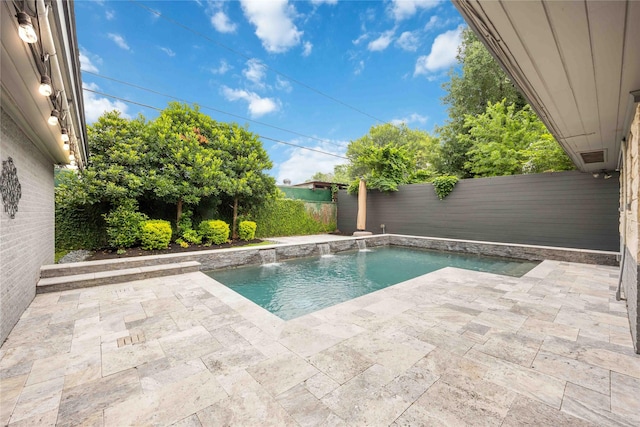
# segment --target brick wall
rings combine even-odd
[[[628,313],[633,343],[636,353],[640,353],[640,316],[638,309],[640,302],[639,282],[640,272],[640,266],[638,262],[640,255],[638,224],[639,202],[638,196],[640,188],[640,154],[639,150],[640,138],[640,105],[637,105],[635,117],[631,126],[630,132],[627,138],[623,170],[620,177],[622,190],[620,196],[621,200],[620,204],[621,212],[620,230],[624,246],[623,250],[625,258],[621,273],[623,295],[627,301]]]
[[[0,344],[4,341],[26,308],[33,299],[41,265],[53,263],[54,251],[54,198],[53,165],[31,142],[15,122],[4,110],[0,108],[0,160],[6,160],[11,156],[16,167],[22,193],[15,218],[11,219],[0,201]]]

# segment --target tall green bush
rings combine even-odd
[[[146,215],[137,211],[137,203],[133,201],[127,201],[103,216],[107,226],[106,230],[108,238],[108,242],[111,247],[118,248],[128,248],[134,246],[140,239],[142,222],[148,219]]]
[[[146,250],[159,249],[164,249],[168,247],[171,241],[172,233],[171,225],[169,221],[161,220],[147,220],[142,223],[140,239],[142,248]]]
[[[205,220],[200,223],[199,230],[203,240],[207,243],[219,245],[227,242],[229,237],[230,231],[229,224],[221,220]]]
[[[266,202],[262,207],[253,210],[250,216],[251,220],[255,221],[257,225],[256,238],[297,235],[307,235],[334,231],[336,227],[335,221],[327,225],[316,219],[305,209],[305,205],[303,201],[297,200],[275,198]]]
[[[107,236],[105,223],[99,208],[93,205],[79,206],[75,206],[61,205],[56,202],[55,215],[55,245],[56,251],[81,249],[94,250],[106,246],[108,240]]]
[[[250,221],[245,221],[240,221],[238,228],[238,234],[240,239],[246,241],[253,240],[255,237],[257,226],[256,222]]]

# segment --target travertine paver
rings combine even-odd
[[[37,296],[0,350],[0,425],[173,425],[177,426],[246,425],[308,426],[325,425],[550,425],[638,425],[640,421],[640,358],[632,349],[624,303],[615,301],[617,268],[546,261],[521,279],[449,268],[286,322],[272,315],[200,272]]]

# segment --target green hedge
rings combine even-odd
[[[250,221],[240,221],[238,228],[238,234],[240,239],[246,241],[253,240],[255,237],[257,226],[256,222]]]
[[[164,249],[168,247],[171,241],[172,233],[171,223],[169,221],[161,220],[147,220],[142,223],[140,238],[142,248],[146,250],[159,249]]]
[[[199,228],[200,234],[204,242],[211,244],[219,245],[227,242],[229,238],[230,230],[229,224],[221,220],[205,220],[200,223]]]
[[[261,208],[257,209],[250,215],[246,215],[243,219],[250,219],[257,224],[256,238],[284,236],[297,235],[307,235],[333,231],[337,228],[335,222],[327,225],[315,219],[305,208],[304,202],[299,200],[283,199],[273,199],[266,202]]]
[[[84,249],[93,250],[105,247],[107,243],[106,225],[101,215],[102,213],[100,209],[93,206],[89,206],[84,208],[76,207],[64,207],[56,206],[55,215],[55,243],[56,251]]]
[[[137,211],[137,203],[132,202],[122,204],[103,216],[107,226],[108,243],[111,247],[120,249],[134,246],[140,239],[142,225],[148,218],[146,215]]]

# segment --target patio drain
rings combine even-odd
[[[133,334],[129,336],[125,337],[118,338],[117,343],[118,348],[122,347],[126,345],[130,345],[139,344],[145,342],[145,338],[143,333],[136,333],[138,334]]]

